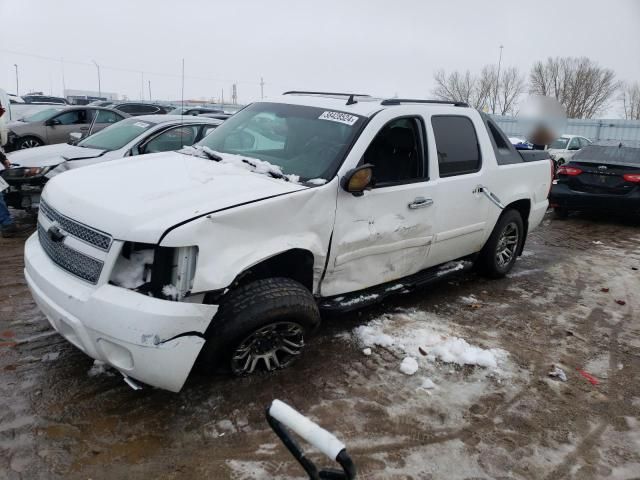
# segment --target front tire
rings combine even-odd
[[[18,150],[38,147],[44,145],[42,141],[36,137],[30,136],[24,136],[26,137],[19,138],[16,142],[16,150]]]
[[[320,314],[314,298],[302,284],[287,278],[270,278],[250,282],[229,293],[223,300],[207,334],[207,340],[200,358],[209,366],[223,365],[235,375],[244,376],[260,371],[271,371],[288,367],[300,357],[303,350],[305,337],[318,328],[320,321]]]
[[[502,214],[497,223],[491,235],[481,252],[477,261],[477,265],[480,271],[486,276],[490,278],[503,278],[513,267],[517,258],[520,246],[524,240],[524,230],[522,217],[518,211],[510,209]]]

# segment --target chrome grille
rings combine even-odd
[[[109,251],[113,237],[105,233],[94,229],[67,217],[59,213],[41,199],[39,206],[40,212],[53,221],[57,222],[65,232],[91,245],[104,251]]]
[[[103,266],[103,262],[72,249],[68,247],[62,242],[56,242],[51,239],[48,234],[42,226],[38,223],[38,233],[40,244],[51,260],[65,270],[82,279],[91,283],[96,284],[100,276]]]

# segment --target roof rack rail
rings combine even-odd
[[[466,107],[470,106],[465,102],[444,100],[430,100],[412,99],[394,98],[382,100],[381,105],[399,105],[403,103],[411,103],[432,104],[436,104],[451,105],[459,107]]]
[[[283,95],[305,94],[318,95],[336,96],[353,97],[370,97],[370,95],[368,94],[349,93],[331,92],[308,91],[288,91],[283,93]]]

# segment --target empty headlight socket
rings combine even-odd
[[[171,283],[174,255],[174,248],[170,247],[164,247],[156,246],[154,253],[154,261],[151,273],[151,281],[150,290],[154,297],[160,298],[164,298],[162,291],[164,286]]]

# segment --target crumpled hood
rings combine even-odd
[[[41,167],[57,165],[65,161],[65,159],[82,158],[92,158],[97,157],[104,153],[104,150],[80,147],[63,143],[61,144],[56,144],[15,151],[7,154],[11,163],[19,165],[21,167]]]
[[[165,152],[121,159],[70,171],[55,177],[48,182],[42,197],[49,205],[68,217],[110,234],[116,239],[148,243],[156,243],[167,229],[179,223],[209,212],[268,197],[304,189],[308,187],[248,171],[233,165],[175,152]]]

